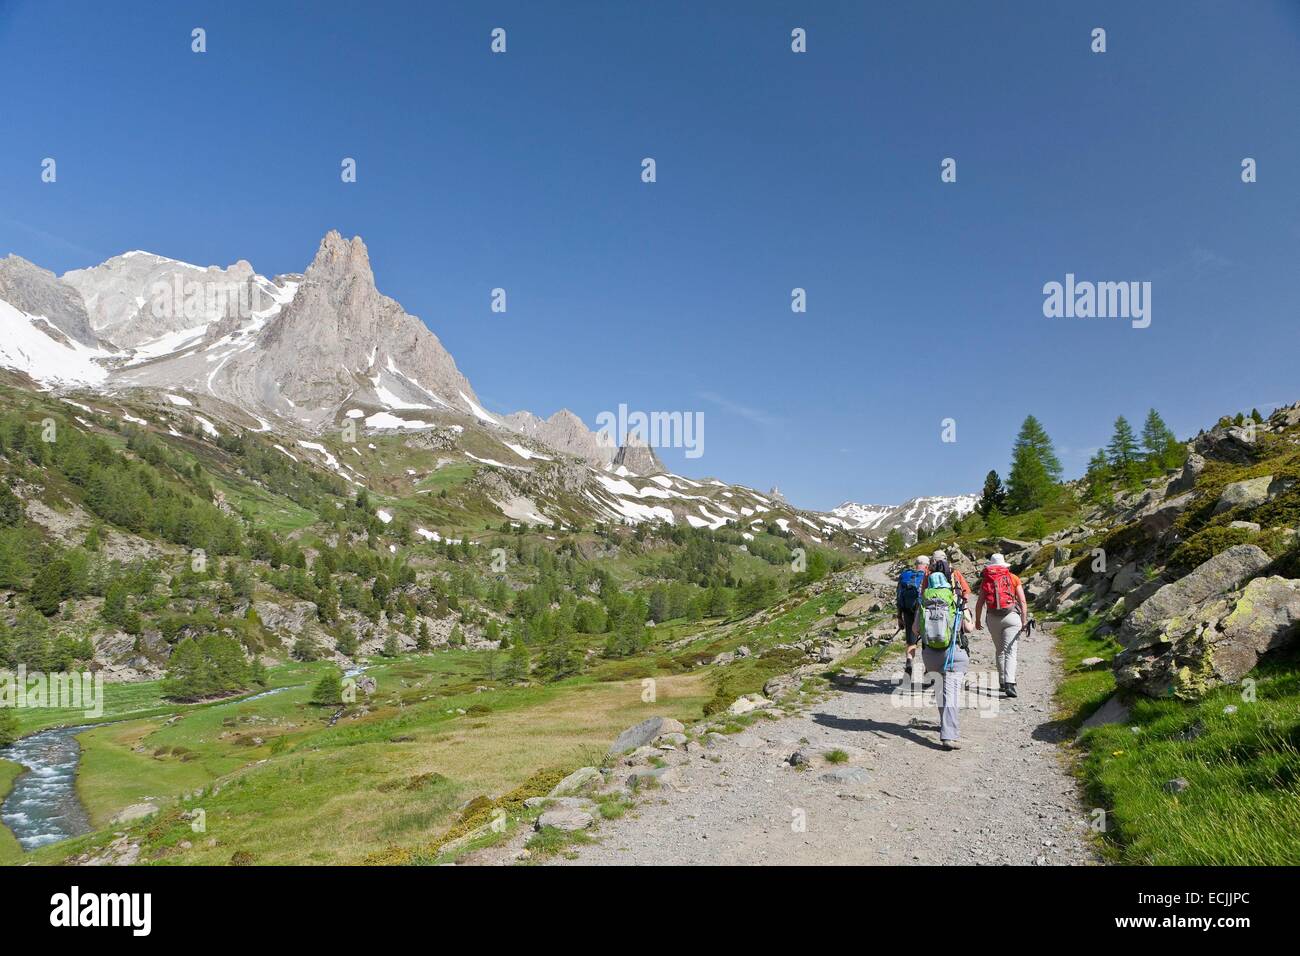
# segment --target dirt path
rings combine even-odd
[[[888,650],[888,663],[798,715],[758,723],[712,748],[670,755],[680,761],[677,789],[663,788],[645,796],[622,820],[602,822],[595,844],[579,847],[575,860],[554,859],[557,864],[935,864],[966,863],[1039,865],[1095,863],[1087,838],[1086,811],[1066,770],[1051,717],[1050,697],[1056,675],[1050,633],[1036,630],[1020,651],[1019,699],[994,701],[998,694],[970,696],[961,715],[963,750],[946,753],[937,743],[937,713],[930,704],[897,694],[902,648]],[[797,768],[786,762],[796,750],[840,747],[853,756],[848,763]],[[984,631],[973,636],[970,687],[975,688],[977,673],[994,671],[990,638]]]

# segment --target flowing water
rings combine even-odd
[[[48,844],[89,832],[92,828],[87,814],[75,789],[75,780],[82,749],[75,735],[87,729],[88,725],[42,731],[28,736],[0,749],[0,758],[20,764],[28,769],[16,778],[11,792],[0,807],[0,819],[15,835],[23,849],[29,851]]]
[[[0,807],[0,819],[15,835],[24,850],[29,851],[47,844],[91,832],[92,826],[74,786],[82,749],[75,735],[100,724],[58,728],[34,733],[0,749],[0,758],[20,764],[28,769],[16,778],[11,792]],[[238,701],[243,704],[302,686],[292,685],[264,691]],[[364,672],[367,667],[352,667],[345,671],[345,676],[355,676]]]

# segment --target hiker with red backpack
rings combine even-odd
[[[921,644],[926,675],[935,674],[939,715],[940,743],[945,751],[959,750],[959,696],[963,688],[969,657],[963,632],[962,615],[957,594],[946,574],[932,571],[927,577],[919,611],[915,616],[913,628],[916,642]]]
[[[978,598],[975,611],[975,629],[979,628],[985,612],[996,652],[1001,691],[1009,698],[1017,697],[1016,676],[1018,641],[1025,626],[1029,620],[1026,596],[1020,579],[1012,573],[1004,555],[995,552],[981,574]]]
[[[911,674],[917,643],[914,624],[921,602],[921,598],[929,572],[929,558],[922,554],[915,559],[915,568],[906,569],[900,574],[896,590],[897,624],[906,636],[906,644],[905,673]]]

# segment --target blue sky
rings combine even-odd
[[[1019,421],[1030,411],[1043,421],[1075,475],[1121,413],[1138,421],[1153,404],[1184,437],[1225,413],[1300,399],[1296,363],[1300,222],[1300,2],[867,2],[255,3],[117,4],[0,0],[0,255],[13,251],[59,273],[136,247],[203,264],[249,259],[263,274],[302,270],[328,228],[365,237],[380,287],[435,330],[490,409],[549,413],[567,405],[592,425],[602,409],[703,411],[704,457],[662,452],[670,468],[783,491],[805,507],[977,490],[988,468],[1004,469]],[[1152,322],[1044,318],[1042,286],[1069,273],[1096,281],[1152,281]],[[507,289],[508,313],[489,312],[491,288]],[[488,52],[492,28],[507,29],[507,54]],[[40,183],[40,161],[57,158],[58,183]],[[340,182],[341,158],[357,159],[358,183]],[[791,288],[807,289],[808,313],[790,312]],[[1258,160],[1258,183],[1241,183],[1242,157]],[[190,30],[207,29],[208,53],[191,53]],[[807,29],[808,53],[790,52],[792,28]],[[957,183],[940,183],[942,158],[957,159]],[[641,159],[656,158],[658,182],[641,183]],[[1090,52],[1090,31],[1107,29],[1107,53]],[[940,441],[945,417],[957,420],[957,442]]]

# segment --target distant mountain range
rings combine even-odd
[[[873,550],[894,527],[912,541],[918,530],[974,509],[975,496],[915,498],[896,507],[847,503],[827,514],[795,508],[776,492],[765,495],[714,479],[694,480],[669,474],[653,450],[633,434],[617,445],[565,409],[544,419],[524,410],[500,417],[483,408],[470,382],[429,326],[377,290],[365,243],[330,231],[304,273],[265,277],[243,259],[227,267],[195,265],[143,251],[131,251],[61,277],[13,254],[0,261],[0,366],[26,376],[38,387],[70,394],[82,389],[102,396],[151,396],[173,416],[186,407],[215,431],[211,418],[235,428],[289,436],[280,444],[319,449],[323,466],[361,485],[366,477],[312,438],[328,437],[350,427],[375,432],[406,432],[449,445],[494,474],[485,481],[503,514],[532,522],[576,519],[585,511],[599,519],[635,522],[655,519],[711,527],[778,522],[782,530],[820,542],[835,535],[857,550]]]
[[[865,533],[882,540],[892,530],[898,529],[908,543],[916,541],[918,529],[932,530],[955,516],[963,517],[973,511],[979,499],[979,495],[915,497],[899,505],[875,505],[846,502],[831,510],[829,516],[840,519],[846,529]]]

